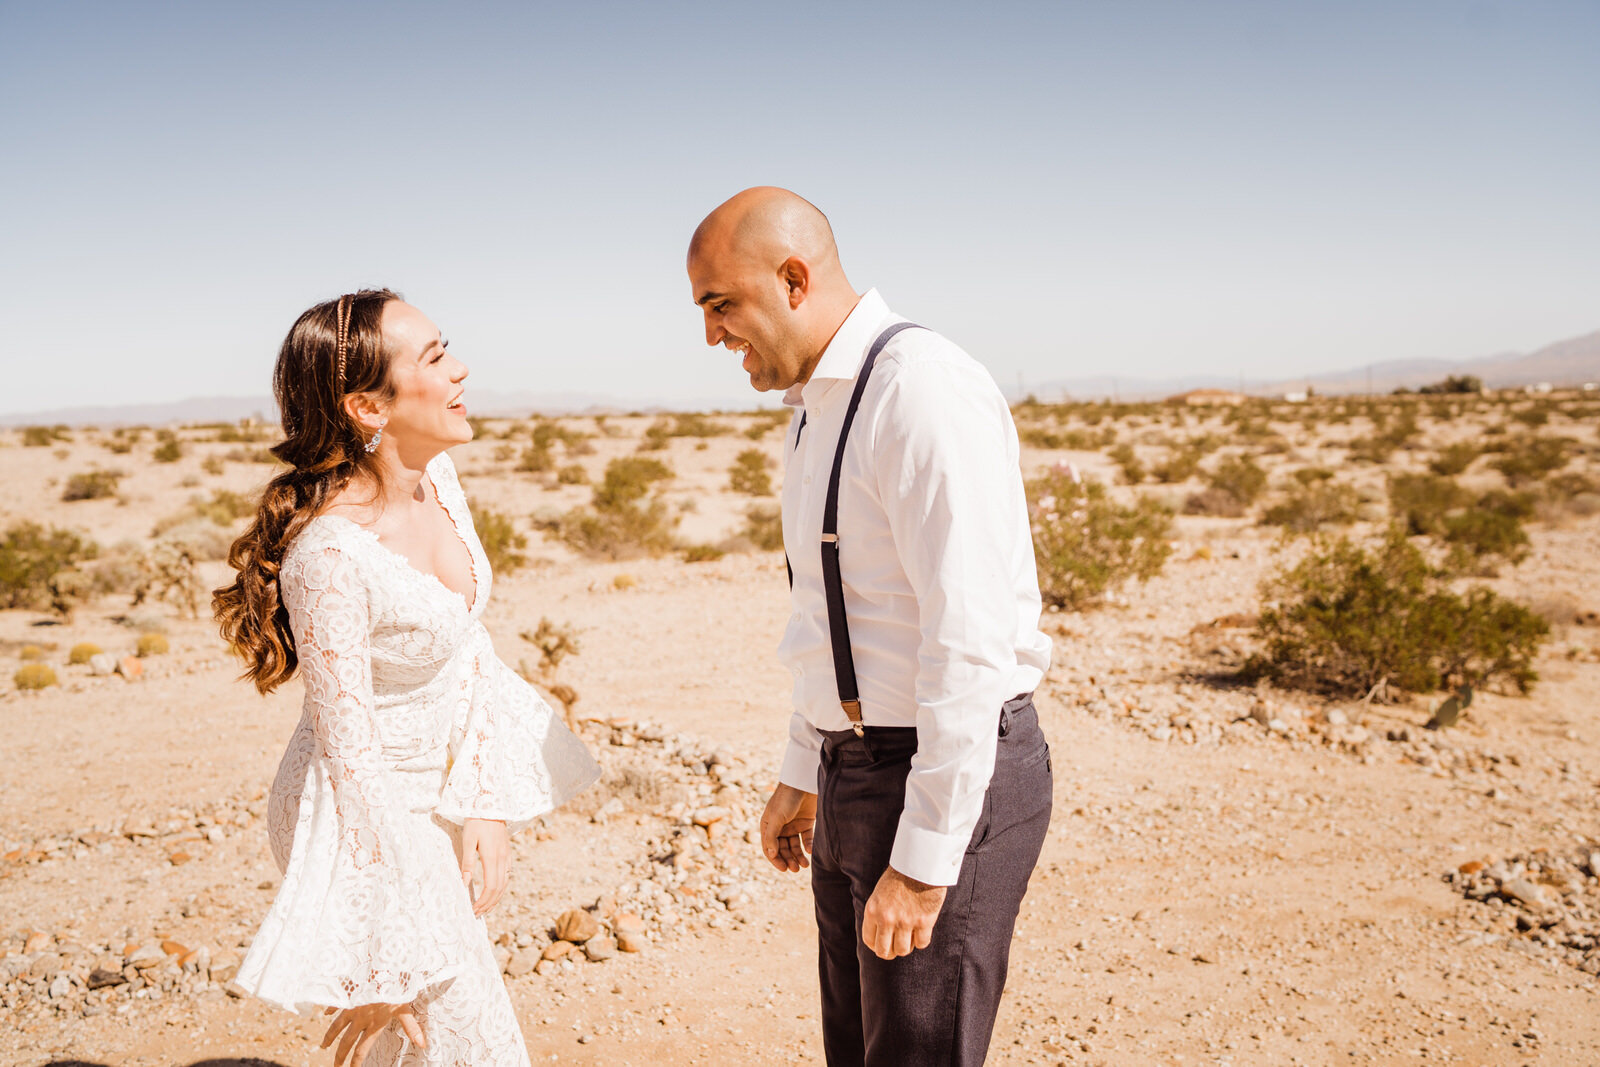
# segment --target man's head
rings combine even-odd
[[[690,243],[687,265],[694,300],[703,310],[708,345],[722,344],[743,356],[742,365],[757,391],[784,389],[808,379],[829,341],[859,299],[843,273],[829,222],[817,208],[792,192],[774,187],[755,187],[739,193],[715,209],[698,227]]]

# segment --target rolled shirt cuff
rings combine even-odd
[[[779,783],[813,794],[817,793],[820,762],[820,750],[807,747],[791,739],[786,748],[779,775]]]
[[[890,867],[902,875],[931,886],[952,886],[958,882],[967,846],[972,836],[971,828],[959,835],[939,832],[910,822],[909,813],[902,812],[890,858]]]

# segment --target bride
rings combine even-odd
[[[335,1064],[527,1065],[527,1053],[481,918],[498,901],[506,883],[509,836],[595,780],[597,764],[537,693],[496,657],[482,620],[492,577],[447,449],[473,438],[461,397],[467,372],[427,317],[388,290],[365,290],[314,306],[297,319],[278,355],[273,382],[286,439],[272,450],[288,466],[265,489],[254,521],[229,552],[238,578],[213,598],[223,636],[246,662],[245,675],[265,694],[300,672],[305,682],[303,713],[278,769],[269,799],[268,832],[283,882],[236,978],[247,991],[284,1007],[336,1014],[322,1047],[338,1042]]]

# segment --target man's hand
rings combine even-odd
[[[809,866],[808,854],[811,850],[816,813],[817,798],[815,794],[779,783],[767,804],[760,821],[760,831],[764,853],[777,870],[792,873]]]
[[[885,870],[863,910],[862,941],[881,959],[888,960],[908,955],[914,950],[928,947],[934,927],[946,895],[946,887],[926,885],[899,873],[891,867]]]
[[[497,904],[506,885],[509,847],[509,834],[504,821],[469,818],[464,820],[462,832],[461,869],[462,879],[470,894],[472,876],[478,861],[482,861],[484,878],[481,890],[473,902],[474,915],[481,917]]]

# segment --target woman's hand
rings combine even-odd
[[[393,1022],[398,1021],[407,1037],[417,1046],[426,1049],[427,1041],[410,1005],[370,1004],[340,1011],[322,1040],[320,1047],[326,1048],[344,1031],[335,1052],[334,1067],[344,1067],[348,1056],[350,1067],[361,1067],[366,1055],[383,1031]],[[337,1009],[329,1007],[324,1014],[331,1014]]]
[[[461,871],[463,882],[470,894],[473,870],[478,860],[482,862],[484,879],[481,891],[474,900],[473,915],[481,917],[497,904],[504,890],[507,879],[509,835],[504,821],[469,818],[463,821],[461,860]]]

